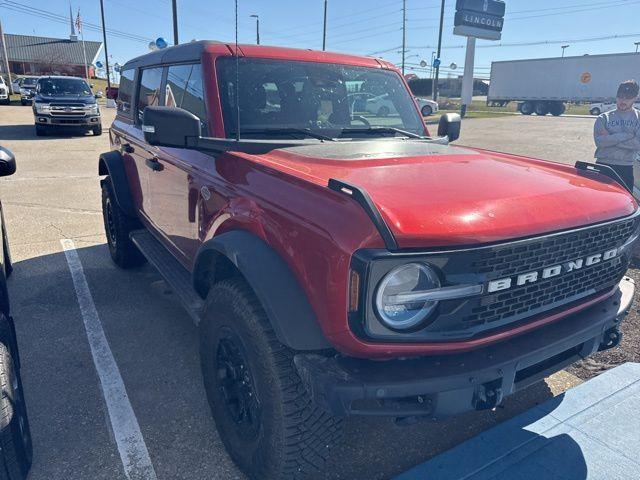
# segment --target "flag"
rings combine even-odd
[[[80,14],[80,9],[78,9],[78,12],[77,17],[75,23],[77,29],[79,33],[81,32],[82,28],[82,24]]]

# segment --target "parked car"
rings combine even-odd
[[[23,79],[22,77],[18,77],[14,76],[11,85],[11,89],[13,94],[19,94],[21,86]]]
[[[0,104],[10,105],[10,94],[8,85],[5,82],[4,78],[0,75]]]
[[[429,116],[439,111],[438,103],[432,100],[424,98],[416,97],[416,100],[419,106],[421,112],[424,117]]]
[[[375,58],[241,44],[242,62],[237,61],[235,45],[202,40],[151,52],[123,65],[116,117],[110,129],[111,150],[99,157],[104,222],[109,252],[116,265],[130,269],[148,260],[165,278],[199,327],[201,364],[206,392],[219,434],[234,461],[252,479],[302,479],[321,471],[331,448],[338,441],[346,415],[390,416],[404,423],[498,407],[505,397],[597,351],[616,347],[620,340],[620,325],[631,305],[635,285],[625,275],[640,225],[640,211],[634,199],[605,166],[578,163],[575,167],[500,153],[451,146],[460,134],[460,116],[443,114],[436,132],[430,133],[397,67]],[[394,106],[396,113],[387,117],[360,113],[375,96]]]
[[[594,103],[590,104],[589,109],[590,114],[596,116],[600,115],[601,113],[605,113],[613,110],[617,107],[615,102],[607,102],[605,103]],[[636,109],[640,109],[640,102],[636,102],[634,106]]]
[[[39,77],[29,76],[27,77],[23,77],[21,82],[20,89],[21,104],[24,106],[31,103],[35,94],[36,85]]]
[[[36,94],[34,98],[33,109],[36,134],[41,136],[53,131],[72,128],[77,130],[92,131],[94,135],[102,135],[101,115],[99,107],[90,87],[84,79],[75,77],[48,76],[39,78],[37,83]]]
[[[0,397],[0,480],[26,480],[32,461],[32,449],[31,436],[20,372],[20,360],[13,318],[12,318],[7,284],[7,280],[13,269],[2,207],[0,204],[0,224],[1,230],[0,249],[0,260],[2,264],[0,268],[0,383],[2,387]],[[0,176],[12,175],[16,169],[15,158],[10,151],[0,146]]]

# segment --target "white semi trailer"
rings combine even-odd
[[[521,60],[492,62],[491,79],[487,100],[489,106],[505,105],[512,101],[517,101],[520,112],[526,115],[534,113],[541,115],[551,114],[560,116],[565,110],[565,102],[605,102],[614,100],[618,86],[622,81],[634,79],[640,82],[640,53],[626,53],[622,54],[590,55],[574,57]]]

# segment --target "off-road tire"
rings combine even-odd
[[[296,371],[293,360],[294,352],[279,342],[255,294],[242,278],[231,278],[212,285],[207,297],[204,318],[200,325],[200,351],[205,388],[219,434],[229,454],[242,471],[252,479],[277,480],[299,480],[322,471],[330,450],[342,436],[342,420],[332,416],[313,403]],[[236,342],[246,365],[242,370],[254,395],[247,396],[255,400],[257,420],[248,427],[240,425],[234,420],[231,408],[226,403],[222,388],[236,378],[220,359],[230,341]]]
[[[102,127],[100,124],[99,126],[92,128],[92,132],[94,136],[98,136],[102,135]]]
[[[35,125],[36,136],[45,136],[47,133],[47,129],[39,125]]]
[[[421,112],[423,116],[423,117],[427,117],[431,115],[432,115],[433,111],[432,107],[430,105],[426,105],[422,107]]]
[[[107,178],[102,184],[102,205],[104,225],[108,248],[113,261],[120,267],[124,269],[133,268],[141,265],[145,263],[146,259],[131,240],[129,234],[133,231],[142,228],[138,219],[129,216],[121,209],[116,200],[110,180]]]
[[[2,465],[0,465],[0,480],[22,480],[26,479],[31,466],[33,454],[30,431],[26,407],[17,359],[18,353],[13,332],[6,317],[2,314],[0,318],[0,386],[2,390],[0,398],[0,440]]]

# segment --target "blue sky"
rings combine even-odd
[[[506,0],[507,11],[502,42],[479,41],[476,59],[476,76],[488,76],[491,61],[498,60],[559,56],[562,44],[570,44],[566,55],[596,54],[635,51],[634,42],[640,41],[640,0]],[[327,50],[363,54],[374,53],[399,65],[402,40],[402,0],[329,0]],[[249,14],[260,14],[262,44],[321,49],[323,0],[240,0],[239,15],[239,38],[244,43],[255,43],[255,21]],[[172,42],[171,0],[104,0],[107,27],[116,31],[108,37],[110,60],[120,63],[148,51],[148,41],[161,36]],[[60,17],[69,15],[69,0],[0,0],[0,14],[5,32],[58,37],[69,36],[69,25]],[[178,0],[180,41],[208,38],[233,42],[234,0]],[[417,69],[421,59],[429,61],[436,44],[440,0],[407,0],[407,64]],[[442,59],[444,67],[456,62],[458,69],[454,72],[444,69],[443,75],[461,73],[464,62],[464,38],[452,35],[455,0],[447,0]],[[71,0],[74,16],[79,8],[85,22],[100,25],[99,0]],[[86,25],[85,40],[102,40],[101,33]],[[629,37],[603,40],[577,41],[616,35]],[[427,71],[413,70],[420,76],[429,76]],[[559,43],[527,45],[546,41]],[[21,5],[37,10],[27,12]]]

